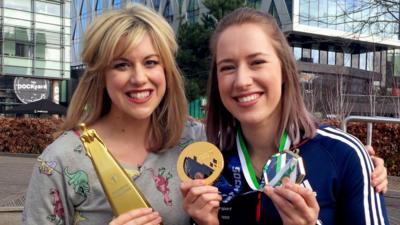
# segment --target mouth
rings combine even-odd
[[[132,101],[136,103],[144,102],[148,100],[150,98],[152,91],[150,90],[143,90],[139,91],[131,91],[126,93],[126,94],[130,101]]]
[[[251,93],[253,94],[238,96],[240,97],[234,97],[234,99],[240,103],[244,104],[253,102],[257,100],[261,95],[261,93]]]

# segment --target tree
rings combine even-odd
[[[397,0],[354,0],[354,1],[336,0],[336,14],[332,14],[328,13],[324,19],[324,16],[318,18],[313,18],[320,22],[323,21],[331,25],[343,25],[347,27],[346,30],[351,30],[352,34],[374,35],[379,34],[400,35],[400,2]],[[334,5],[331,0],[328,0],[328,5],[330,4]]]
[[[239,7],[247,5],[245,0],[205,0],[203,3],[205,7],[209,10],[208,13],[202,15],[200,23],[195,23],[183,22],[179,27],[177,35],[178,39],[179,49],[177,57],[177,61],[185,77],[185,83],[186,95],[189,101],[193,100],[206,95],[206,87],[210,63],[209,39],[218,21],[219,20],[228,13]]]
[[[224,17],[225,15],[234,10],[240,7],[246,6],[248,1],[244,0],[204,0],[203,3],[205,7],[209,10],[208,15],[212,16],[218,21]]]
[[[185,83],[186,95],[189,101],[191,101],[201,96],[205,96],[210,56],[208,46],[208,42],[211,30],[198,23],[192,24],[188,23],[184,23],[179,27],[178,34],[178,43],[180,48],[177,57],[177,61],[182,71],[185,78]]]

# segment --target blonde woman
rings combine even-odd
[[[187,119],[187,111],[181,75],[174,60],[177,47],[173,31],[167,22],[160,16],[144,6],[135,5],[123,10],[108,12],[96,19],[89,28],[85,35],[82,57],[86,67],[85,72],[73,96],[63,128],[65,132],[40,155],[32,176],[27,193],[23,220],[23,224],[41,225],[52,224],[108,224],[113,218],[112,211],[90,160],[86,155],[79,137],[78,123],[85,122],[89,128],[95,129],[117,161],[125,168],[152,206],[152,209],[139,209],[128,213],[117,220],[123,222],[125,218],[135,224],[189,224],[189,218],[182,209],[182,198],[179,188],[180,182],[176,170],[176,161],[181,149],[191,142],[205,139],[204,131],[200,125]]]

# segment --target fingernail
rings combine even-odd
[[[282,183],[285,184],[289,182],[289,178],[288,177],[284,177],[282,180]]]
[[[265,186],[264,189],[267,194],[270,194],[272,192],[272,188],[268,185],[269,186]]]
[[[153,212],[153,209],[151,208],[145,208],[143,209],[144,213],[148,213]]]
[[[204,181],[205,180],[197,179],[195,180],[196,184],[200,185],[204,185]]]

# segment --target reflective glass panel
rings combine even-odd
[[[302,56],[302,51],[301,47],[294,47],[293,50],[294,56],[296,60],[300,60]]]
[[[331,51],[328,51],[328,64],[331,65],[335,65],[335,52]]]
[[[313,49],[311,50],[312,58],[313,63],[319,63],[319,50],[317,49]]]
[[[349,53],[344,53],[344,66],[349,67],[351,67],[351,54]]]
[[[4,6],[6,8],[19,9],[17,10],[31,11],[31,1],[21,0],[3,0]]]
[[[61,9],[60,4],[55,4],[47,2],[45,2],[35,1],[35,12],[44,14],[56,16],[60,16],[61,14]]]

